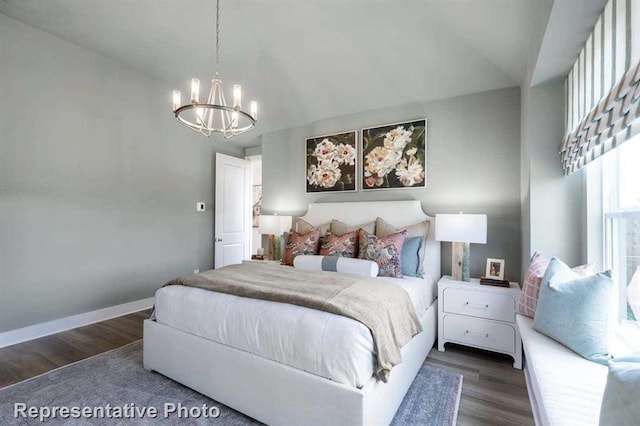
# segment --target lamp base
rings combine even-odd
[[[270,234],[268,236],[268,240],[266,254],[266,260],[281,260],[283,254],[282,241],[282,237]]]
[[[275,250],[274,239],[274,235],[269,233],[268,237],[267,250],[267,260],[274,260]]]
[[[470,279],[469,267],[470,249],[470,244],[461,242],[452,242],[452,276],[453,280],[462,281],[469,281]]]

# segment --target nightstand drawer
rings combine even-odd
[[[455,315],[445,315],[443,319],[443,328],[444,338],[448,340],[461,343],[493,350],[503,351],[511,353],[515,353],[515,329],[511,325]]]
[[[446,288],[443,292],[443,304],[444,312],[453,313],[477,317],[502,321],[515,322],[515,299],[509,295],[456,288]]]

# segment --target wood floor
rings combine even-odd
[[[433,366],[463,374],[463,388],[458,417],[458,425],[534,425],[527,393],[523,372],[512,368],[512,358],[488,352],[447,344],[445,353],[433,348],[426,362]],[[143,311],[23,343],[0,349],[0,388],[69,364],[122,346],[142,338],[142,321],[149,316],[149,311]]]
[[[92,356],[117,348],[141,339],[143,335],[143,320],[149,317],[151,310],[145,310],[124,316],[33,340],[0,349],[0,388]]]
[[[475,425],[507,425],[511,426],[522,425],[534,425],[534,423],[523,371],[512,368],[513,359],[508,356],[447,343],[445,347],[445,352],[439,352],[436,348],[432,349],[427,359],[427,364],[458,373],[463,375],[463,387],[458,416],[458,426]]]

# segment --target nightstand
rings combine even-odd
[[[509,288],[490,286],[479,284],[479,279],[471,279],[470,282],[456,281],[448,276],[443,276],[438,283],[438,351],[444,351],[444,343],[449,342],[479,348],[510,355],[514,360],[513,368],[522,369],[522,345],[519,330],[515,322],[516,308],[520,295],[519,283],[511,282]]]

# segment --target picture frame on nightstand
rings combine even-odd
[[[500,280],[500,281],[504,280],[504,274],[505,260],[503,259],[488,258],[486,262],[486,266],[485,277],[491,279],[496,280]]]

